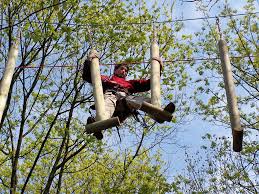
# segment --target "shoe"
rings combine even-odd
[[[170,113],[173,113],[175,111],[175,107],[174,103],[170,102],[164,109],[166,111]]]
[[[94,118],[90,116],[90,117],[87,118],[87,124],[90,124],[96,121],[95,120]]]
[[[102,140],[103,139],[103,135],[102,132],[96,132],[92,135],[95,136],[97,140]],[[92,117],[88,117],[87,120],[87,124],[90,124],[95,122],[95,119]]]
[[[102,140],[103,139],[103,135],[102,132],[96,132],[92,135],[95,136],[97,140]]]

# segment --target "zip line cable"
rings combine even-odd
[[[214,19],[230,17],[244,16],[249,15],[258,14],[259,12],[254,12],[250,13],[245,13],[233,14],[225,15],[213,16],[203,17],[193,18],[179,19],[164,21],[141,22],[131,23],[122,23],[102,24],[82,24],[80,25],[72,23],[66,25],[88,26],[92,26],[90,27],[97,26],[110,26],[129,25],[139,25],[156,24],[171,23],[176,22],[193,21],[197,20]],[[171,63],[178,62],[186,62],[197,61],[216,60],[221,58],[216,57],[214,58],[197,58],[173,60],[164,60],[163,62]],[[51,68],[72,67],[76,67],[73,65],[43,65],[45,64],[36,67],[34,66],[26,66],[16,67],[16,69],[21,68],[41,68],[39,67]],[[130,65],[137,64],[141,64],[145,63],[146,64],[150,63],[150,61],[143,61],[141,62],[123,62],[123,64],[132,64]],[[249,56],[248,56],[234,56],[230,58],[248,58]],[[7,26],[0,28],[0,30],[6,29],[13,26],[18,25],[16,24],[15,24],[11,26]],[[112,63],[108,64],[99,64],[102,65],[110,65],[121,64],[119,63]],[[38,23],[46,23],[48,22],[37,22],[33,21],[31,22]],[[59,24],[57,23],[48,23],[50,24]],[[254,57],[256,56],[251,56],[249,57]],[[5,68],[0,68],[0,69],[4,69]]]
[[[251,13],[243,13],[235,14],[223,15],[215,16],[201,17],[193,18],[179,19],[163,21],[159,21],[143,22],[138,22],[120,23],[102,24],[83,24],[79,25],[74,23],[66,24],[68,26],[74,26],[76,25],[80,27],[81,26],[85,26],[89,27],[89,26],[93,27],[104,26],[113,26],[132,25],[150,25],[155,23],[156,24],[172,23],[177,22],[191,21],[200,20],[213,19],[230,17],[245,16],[249,15],[258,14],[259,12],[253,12]],[[3,27],[0,28],[0,30],[2,30],[15,26],[21,22],[18,22],[17,23]],[[58,24],[60,23],[54,22],[41,22],[31,21],[31,23],[37,23],[54,24]],[[22,23],[26,22],[24,21],[22,22]]]
[[[147,25],[158,24],[171,23],[178,22],[191,21],[200,20],[211,19],[222,18],[231,17],[244,16],[249,15],[258,14],[259,12],[253,12],[251,13],[243,13],[235,14],[223,15],[215,16],[201,17],[193,18],[179,19],[163,21],[159,21],[145,22],[139,22],[125,23],[121,23],[103,24],[84,24],[78,26],[112,26],[129,25]],[[72,24],[70,25],[74,25],[76,24]],[[53,24],[55,24],[54,22]]]
[[[185,59],[167,60],[163,60],[162,59],[163,63],[167,63],[184,62],[201,61],[209,61],[218,60],[221,58],[217,57],[212,57],[214,58],[193,58]],[[74,65],[46,65],[42,64],[39,66],[24,66],[16,67],[16,69],[26,69],[43,68],[54,68],[77,67]],[[111,66],[119,64],[133,65],[138,64],[148,64],[151,62],[149,61],[135,61],[131,62],[127,62],[113,63],[102,64],[102,63],[99,65],[106,66]],[[251,57],[254,58],[257,56],[233,56],[229,58],[236,59],[242,59]],[[5,68],[0,68],[0,69],[4,69]]]

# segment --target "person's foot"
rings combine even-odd
[[[97,140],[102,140],[103,139],[103,135],[102,132],[96,132],[92,135],[95,136]]]
[[[95,120],[94,118],[90,116],[90,117],[87,118],[87,124],[90,124],[96,121]]]
[[[102,132],[96,132],[92,134],[94,135],[92,136],[95,136],[97,140],[102,140],[103,139],[103,135]],[[95,120],[93,117],[88,117],[87,122],[87,124],[90,124],[96,121]]]
[[[174,103],[170,102],[164,109],[166,111],[170,113],[173,113],[175,111],[175,107]]]

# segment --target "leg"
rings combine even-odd
[[[172,114],[175,110],[175,106],[172,102],[168,104],[165,108],[165,109],[158,108],[149,103],[151,102],[151,100],[150,98],[138,96],[128,96],[126,99],[127,104],[130,109],[132,109],[136,110],[140,109],[145,112],[149,114],[153,119],[160,123],[162,123],[165,121],[170,121],[172,118]],[[146,103],[143,102],[148,102]]]
[[[107,119],[111,118],[115,110],[117,98],[116,97],[112,92],[107,92],[104,94],[105,108],[105,112]],[[103,135],[102,132],[97,132],[93,134],[93,135],[99,140],[103,139]]]
[[[105,108],[107,119],[112,117],[113,114],[115,110],[116,106],[117,99],[116,95],[111,92],[107,92],[104,94]]]
[[[150,103],[151,101],[151,99],[147,97],[137,96],[127,96],[126,98],[126,102],[127,106],[131,109],[138,110],[141,108],[142,104],[144,101]]]

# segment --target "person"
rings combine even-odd
[[[143,102],[144,101],[151,103],[151,99],[147,97],[139,96],[135,96],[134,93],[146,92],[150,90],[150,79],[146,79],[128,80],[126,78],[128,74],[129,68],[126,63],[116,64],[115,66],[113,75],[111,77],[103,75],[101,75],[101,79],[103,88],[105,105],[106,117],[110,118],[117,115],[121,123],[128,117],[134,113],[135,111],[140,109]],[[91,83],[91,74],[90,67],[91,61],[87,58],[84,63],[83,72],[83,76],[82,74],[83,79],[89,83]],[[102,132],[98,132],[93,134],[98,140],[102,140],[103,136]],[[92,116],[87,119],[87,124],[89,124],[96,121]]]

